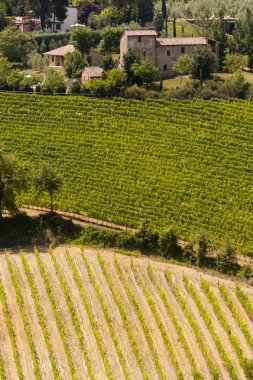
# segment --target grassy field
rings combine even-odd
[[[177,19],[176,22],[176,29],[177,37],[192,37],[199,36],[199,34],[197,26],[190,23],[187,20],[183,19]],[[173,37],[173,21],[171,20],[169,21],[168,22],[168,37]]]
[[[50,163],[63,177],[63,185],[55,200],[56,207],[62,210],[77,212],[121,224],[135,227],[148,219],[155,228],[162,229],[172,225],[180,237],[190,240],[201,231],[206,231],[212,241],[220,244],[230,238],[237,248],[252,250],[253,210],[253,191],[252,176],[253,166],[252,145],[253,131],[252,126],[253,110],[250,102],[237,100],[229,101],[176,101],[150,100],[142,101],[119,99],[112,100],[78,97],[42,96],[4,93],[0,95],[1,104],[0,113],[0,139],[4,144],[6,152],[15,152],[21,159],[31,162],[36,169],[44,161]],[[45,196],[38,199],[33,189],[24,194],[20,200],[24,204],[30,203],[48,206],[50,200]]]
[[[171,380],[252,379],[249,363],[253,356],[253,299],[251,289],[243,285],[237,286],[231,281],[218,279],[207,275],[202,277],[195,270],[141,258],[132,258],[106,251],[88,250],[81,251],[77,248],[58,247],[55,251],[15,252],[0,254],[0,379],[43,379],[47,380],[92,379],[167,379]]]
[[[182,77],[180,76],[174,77],[176,78],[167,79],[163,81],[163,85],[166,90],[166,88],[168,89],[183,86],[188,82],[190,82],[192,81],[190,77],[190,75],[183,75]],[[214,73],[214,76],[218,78],[222,79],[226,81],[227,80],[231,77],[232,74],[230,73],[222,73],[218,72],[220,73]],[[253,83],[253,73],[244,71],[243,74],[246,80],[252,85]]]

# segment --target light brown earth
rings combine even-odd
[[[147,270],[150,262],[157,281],[166,294],[168,301],[178,319],[198,368],[205,380],[212,379],[207,364],[192,330],[165,275],[166,268],[171,271],[173,280],[176,284],[198,326],[211,358],[220,374],[220,379],[230,379],[229,375],[213,339],[194,302],[184,286],[182,279],[185,274],[193,284],[212,320],[216,332],[221,338],[226,351],[233,361],[238,373],[238,379],[246,379],[236,354],[223,327],[218,320],[212,307],[200,287],[201,275],[209,282],[233,332],[239,340],[245,356],[252,359],[253,353],[238,325],[219,293],[218,284],[222,282],[227,288],[242,319],[248,326],[249,331],[253,336],[253,324],[236,297],[234,280],[222,279],[201,273],[193,269],[141,258],[132,258],[139,277],[145,285],[156,306],[161,322],[165,326],[168,337],[177,358],[185,380],[193,380],[192,369],[175,327],[161,299],[156,287],[150,279]],[[122,302],[144,366],[150,380],[160,379],[152,354],[136,312],[126,290],[123,286],[114,263],[116,257],[141,308],[145,322],[149,329],[159,359],[168,380],[176,380],[177,376],[167,349],[158,326],[142,289],[131,268],[131,258],[110,251],[94,249],[85,249],[84,254],[88,259],[111,318],[130,378],[134,380],[142,379],[141,372],[126,331],[119,311],[97,258],[98,251],[101,254]],[[56,259],[65,279],[72,300],[91,365],[96,379],[100,380],[107,379],[105,368],[91,325],[72,271],[65,254],[66,247],[62,246],[54,250]],[[124,374],[106,321],[94,287],[90,280],[79,247],[68,247],[82,281],[87,301],[91,308],[96,327],[101,335],[101,341],[109,364],[113,379],[125,379]],[[49,253],[41,251],[40,254],[56,300],[66,338],[78,379],[88,379],[88,373],[69,309],[52,261]],[[30,287],[23,269],[20,255],[15,251],[11,252],[10,260],[17,273],[22,291],[22,295],[37,355],[41,378],[46,380],[54,378],[42,329],[39,322]],[[53,350],[56,363],[62,379],[71,379],[68,363],[63,344],[55,319],[52,307],[34,253],[27,251],[26,257],[34,279]],[[0,257],[0,277],[3,284],[11,320],[20,357],[20,361],[25,380],[35,379],[30,351],[19,308],[4,253]],[[0,354],[3,359],[6,379],[18,379],[6,322],[0,301]],[[242,282],[240,286],[253,302],[253,288]]]

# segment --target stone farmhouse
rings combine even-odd
[[[125,30],[120,39],[120,67],[123,67],[123,56],[130,50],[134,50],[144,57],[149,57],[154,65],[159,68],[164,75],[169,74],[172,64],[180,55],[184,54],[191,55],[197,47],[209,46],[215,56],[217,68],[218,68],[219,56],[219,42],[204,37],[170,38],[158,38],[157,32],[153,30]]]

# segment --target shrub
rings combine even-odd
[[[218,252],[216,260],[217,268],[217,269],[223,273],[235,273],[237,266],[237,262],[236,253],[235,249],[231,246],[229,242],[228,242],[222,250]]]
[[[42,91],[46,93],[54,94],[59,93],[65,93],[66,91],[66,84],[64,78],[64,76],[59,72],[53,69],[48,69],[46,79],[42,86]]]
[[[160,235],[159,240],[159,250],[163,257],[165,257],[167,259],[176,255],[177,255],[180,250],[180,248],[178,245],[177,237],[173,230],[173,229],[170,228],[162,234]]]
[[[135,237],[137,244],[137,248],[138,248],[142,251],[149,253],[157,252],[158,251],[159,233],[155,231],[153,231],[148,221],[144,222],[140,229],[135,233]]]

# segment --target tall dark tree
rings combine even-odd
[[[162,0],[162,14],[164,21],[167,17],[167,11],[166,4],[166,0]]]
[[[138,79],[134,74],[132,70],[132,65],[140,62],[140,58],[137,53],[133,50],[130,49],[127,54],[124,55],[123,61],[124,67],[124,72],[125,70],[127,77],[127,81],[126,79],[127,84],[131,86],[132,85],[138,82]]]
[[[59,21],[63,21],[65,19],[67,10],[68,2],[68,0],[26,0],[26,11],[31,11],[34,16],[36,17],[40,17],[42,30],[46,29],[46,22],[47,18],[49,18],[53,17],[53,20],[58,19]]]
[[[236,52],[246,54],[248,57],[248,65],[252,72],[253,66],[253,16],[252,12],[248,9],[247,9],[245,17],[238,20],[236,23],[233,35],[236,41]]]
[[[151,22],[153,21],[154,17],[154,1],[152,0],[139,0],[138,3],[138,13],[137,20],[140,24],[141,26],[145,26],[146,23]]]
[[[199,48],[195,49],[192,57],[193,61],[192,68],[192,76],[194,79],[198,79],[202,82],[205,78],[206,79],[210,78],[214,70],[215,64],[215,58],[210,48],[208,47],[202,47],[204,48]]]
[[[226,50],[228,46],[228,39],[227,35],[228,29],[228,22],[224,17],[224,12],[220,10],[218,18],[211,22],[207,33],[209,38],[211,38],[219,42],[219,68],[222,69],[224,60],[226,55]]]

